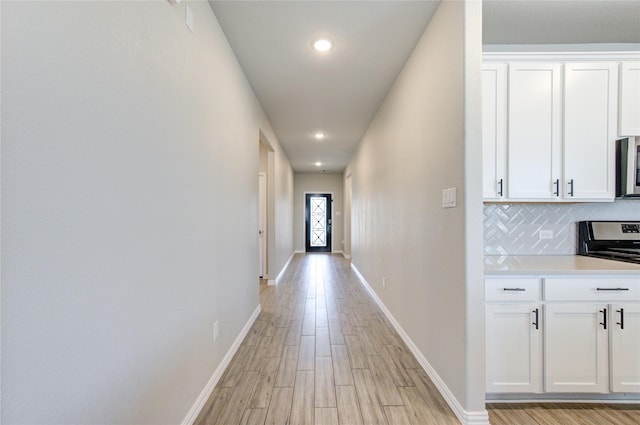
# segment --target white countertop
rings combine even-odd
[[[562,256],[484,256],[484,262],[485,276],[504,275],[596,275],[600,274],[607,275],[636,276],[640,279],[640,265],[636,264],[575,255],[564,255]]]

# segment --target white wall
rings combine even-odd
[[[305,251],[305,193],[333,193],[332,214],[332,252],[343,252],[343,216],[344,210],[343,205],[344,201],[343,188],[343,175],[335,173],[321,174],[323,173],[294,173],[294,229],[295,251]]]
[[[2,143],[1,147],[2,195],[2,423],[177,423],[181,422],[258,304],[257,265],[257,182],[259,129],[272,132],[207,2],[189,2],[175,6],[166,2],[2,2]],[[277,233],[284,235],[275,253],[282,264],[292,252],[292,172],[285,155],[276,150]],[[194,10],[195,33],[189,32],[184,23],[186,3]],[[220,340],[212,342],[213,321],[220,320]]]
[[[484,371],[482,265],[482,203],[480,186],[481,170],[479,163],[481,142],[479,82],[481,63],[481,5],[477,2],[446,2],[441,3],[425,32],[362,140],[345,173],[352,176],[352,261],[412,340],[466,413],[484,415]],[[441,208],[441,190],[457,187],[458,208]],[[387,282],[386,290],[381,287],[383,276]],[[466,298],[479,293],[479,298]]]

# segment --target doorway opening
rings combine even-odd
[[[331,252],[331,210],[332,198],[331,194],[325,193],[319,193],[315,194],[305,194],[305,244],[306,252]]]
[[[272,270],[272,254],[274,251],[274,237],[273,233],[274,225],[274,198],[273,194],[274,186],[274,151],[264,134],[260,130],[258,144],[259,153],[258,184],[258,212],[257,222],[258,226],[257,230],[258,244],[258,279],[261,290],[268,284],[275,284],[274,277],[269,275]]]

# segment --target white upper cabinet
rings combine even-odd
[[[615,173],[614,164],[616,129],[618,81],[618,64],[609,62],[598,62],[594,63],[565,63],[564,84],[564,95],[563,180],[563,197],[568,200],[613,200],[615,196]]]
[[[636,136],[640,135],[640,61],[626,61],[621,63],[620,82],[620,95],[619,136]]]
[[[485,202],[612,202],[615,198],[615,140],[620,136],[640,136],[640,61],[634,61],[633,53],[599,54],[556,53],[539,55],[532,53],[489,53],[484,54],[483,73],[483,194]]]
[[[561,103],[561,65],[557,63],[513,63],[509,65],[508,108],[508,154],[507,158],[508,174],[508,197],[513,200],[546,200],[555,198],[561,171],[561,120],[562,116]]]
[[[488,64],[483,67],[482,91],[483,104],[482,108],[483,116],[483,195],[485,199],[497,200],[503,198],[506,193],[506,141],[507,135],[506,131],[507,105],[507,64]]]

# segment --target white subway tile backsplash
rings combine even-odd
[[[631,220],[640,221],[640,200],[620,200],[613,203],[546,204],[484,204],[484,255],[560,255],[575,254],[577,247],[576,222],[584,220]],[[539,234],[540,230],[551,230],[553,234],[553,239],[540,239]]]

